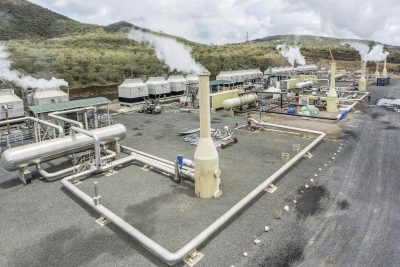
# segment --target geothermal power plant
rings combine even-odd
[[[399,99],[376,97],[397,84],[394,74],[389,72],[385,52],[376,57],[360,54],[359,69],[343,69],[329,50],[331,57],[325,66],[306,60],[299,47],[277,45],[277,53],[288,62],[281,66],[264,66],[259,69],[222,69],[214,76],[191,57],[190,51],[184,50],[190,60],[171,74],[133,75],[121,81],[115,91],[117,97],[112,99],[99,95],[77,99],[70,98],[70,90],[66,81],[54,79],[26,85],[21,73],[15,74],[10,86],[0,88],[0,148],[1,154],[0,175],[6,180],[0,183],[0,201],[7,224],[1,224],[3,229],[14,223],[20,229],[18,238],[5,233],[5,240],[20,239],[21,243],[27,242],[24,234],[33,235],[30,225],[43,232],[57,228],[58,234],[37,238],[35,245],[24,248],[40,257],[53,257],[59,253],[73,265],[81,265],[70,259],[93,257],[89,265],[114,265],[105,258],[95,258],[104,253],[127,259],[115,265],[128,266],[163,266],[168,265],[211,266],[289,266],[294,262],[269,265],[268,254],[277,249],[291,255],[297,251],[297,239],[289,246],[276,246],[287,239],[297,238],[311,229],[297,226],[309,218],[319,218],[308,222],[315,229],[338,214],[344,214],[348,208],[364,210],[358,206],[344,202],[342,195],[351,195],[351,184],[335,186],[333,175],[339,173],[346,180],[368,172],[375,173],[367,164],[359,165],[351,155],[359,159],[366,157],[356,140],[365,145],[382,142],[366,139],[367,130],[355,133],[352,129],[373,123],[373,119],[386,118],[381,127],[399,127],[390,123],[391,116],[400,110]],[[329,216],[322,212],[328,200],[335,201]],[[354,168],[342,173],[344,162],[352,162]],[[254,255],[265,259],[265,264],[250,261]],[[16,217],[30,215],[35,219],[19,221]],[[325,266],[342,266],[332,258]],[[18,250],[11,255],[23,258],[26,253]],[[327,185],[340,193],[329,195]],[[315,233],[314,241],[321,246],[320,236]],[[31,266],[46,266],[46,259],[40,258],[43,265],[35,264]],[[159,48],[156,43],[149,43],[157,52]],[[368,111],[371,105],[381,113]],[[20,205],[16,214],[11,205]],[[383,108],[391,111],[389,115],[382,113]],[[358,116],[368,116],[368,120],[362,121]],[[346,202],[357,198],[348,196]],[[381,153],[372,149],[367,153]],[[374,214],[381,210],[374,207]],[[291,226],[284,225],[290,220]]]

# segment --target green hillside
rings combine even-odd
[[[79,23],[66,17],[24,0],[0,0],[0,39],[3,40],[17,39],[34,38],[50,38],[73,33],[85,33],[97,28],[97,26]]]
[[[12,68],[39,78],[48,78],[55,77],[62,78],[69,82],[71,88],[81,88],[91,86],[115,84],[121,83],[126,77],[133,76],[165,74],[177,73],[158,60],[153,49],[147,46],[128,39],[126,34],[132,28],[149,31],[149,29],[143,29],[126,22],[118,22],[105,27],[80,23],[24,0],[1,0],[0,5],[0,38],[7,47],[12,61]],[[192,53],[195,59],[206,67],[215,76],[222,70],[230,70],[246,68],[259,68],[263,70],[272,65],[286,65],[287,61],[276,52],[276,43],[298,44],[306,58],[308,62],[320,64],[324,60],[330,59],[329,48],[333,48],[333,53],[336,60],[343,63],[342,67],[348,67],[347,61],[355,66],[360,66],[355,61],[359,60],[359,55],[354,49],[337,45],[347,40],[322,37],[285,35],[268,37],[243,44],[209,45],[195,43],[185,39],[168,35],[164,33],[154,33],[169,38],[173,38],[192,47]],[[385,46],[391,53],[389,61],[393,63],[400,63],[400,48],[395,46]],[[395,71],[400,71],[399,65],[392,65]]]

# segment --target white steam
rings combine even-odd
[[[294,66],[295,62],[300,65],[304,66],[306,63],[304,56],[301,54],[300,49],[301,48],[288,46],[285,44],[283,45],[278,45],[277,48],[278,52],[287,59],[289,63],[293,66]]]
[[[359,43],[348,43],[348,45],[349,45],[359,52],[360,56],[363,61],[372,61],[376,62],[385,60],[389,54],[389,52],[385,51],[384,53],[383,49],[383,45],[378,44],[376,45],[370,50],[369,46],[365,44]]]
[[[148,32],[137,30],[133,30],[128,34],[128,38],[129,38],[141,43],[147,43],[155,49],[157,58],[165,62],[172,70],[176,69],[176,70],[188,73],[192,72],[197,73],[205,72],[206,70],[203,66],[195,61],[191,55],[191,48],[171,38],[164,37]]]
[[[25,89],[30,88],[38,88],[45,89],[58,88],[61,86],[68,86],[68,84],[65,80],[61,79],[57,79],[53,77],[49,80],[43,79],[37,79],[31,76],[26,76],[22,74],[18,71],[10,69],[11,65],[11,61],[9,59],[9,55],[5,47],[0,44],[0,80],[3,80],[15,83],[16,85],[21,87]]]
[[[366,57],[366,60],[369,61],[384,61],[387,57],[389,54],[389,52],[385,51],[384,53],[383,49],[383,45],[377,44],[379,45],[376,45],[371,49]]]

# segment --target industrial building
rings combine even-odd
[[[69,99],[69,95],[58,88],[46,89],[39,88],[32,91],[34,92],[30,93],[27,97],[28,105],[33,106],[48,104],[61,102],[68,101]]]
[[[146,84],[148,87],[149,97],[152,98],[156,98],[170,96],[171,94],[171,90],[170,83],[163,77],[149,77],[147,81],[146,80]]]
[[[128,79],[124,80],[123,84],[119,85],[118,88],[119,102],[122,103],[133,103],[140,102],[147,97],[149,97],[149,92],[148,85],[144,83],[143,83],[142,79],[138,78],[136,79]]]
[[[259,69],[251,69],[247,70],[243,70],[227,71],[222,71],[216,76],[216,80],[227,80],[231,82],[232,84],[237,85],[242,84],[246,82],[251,82],[255,83],[256,82],[261,81],[263,74]]]
[[[186,90],[187,85],[187,81],[184,77],[183,75],[172,75],[168,77],[167,81],[168,81],[170,85],[171,95],[179,95],[183,94]]]
[[[0,120],[17,118],[19,117],[23,117],[24,115],[24,109],[23,100],[16,95],[15,96],[14,89],[0,89],[0,106],[1,110],[0,115]]]

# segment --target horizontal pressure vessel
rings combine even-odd
[[[254,93],[250,93],[252,94],[245,94],[235,98],[227,99],[222,102],[222,105],[225,110],[230,110],[247,104],[251,104],[256,102],[258,98],[256,94]]]
[[[43,162],[86,150],[94,147],[94,141],[92,137],[77,132],[75,135],[71,135],[61,138],[52,139],[17,147],[11,148],[3,152],[2,164],[5,169],[9,171],[17,170],[22,165],[31,165],[37,162]],[[125,138],[126,134],[126,129],[124,125],[118,124],[96,129],[89,131],[97,135],[101,143],[109,143],[113,141],[117,141]]]

